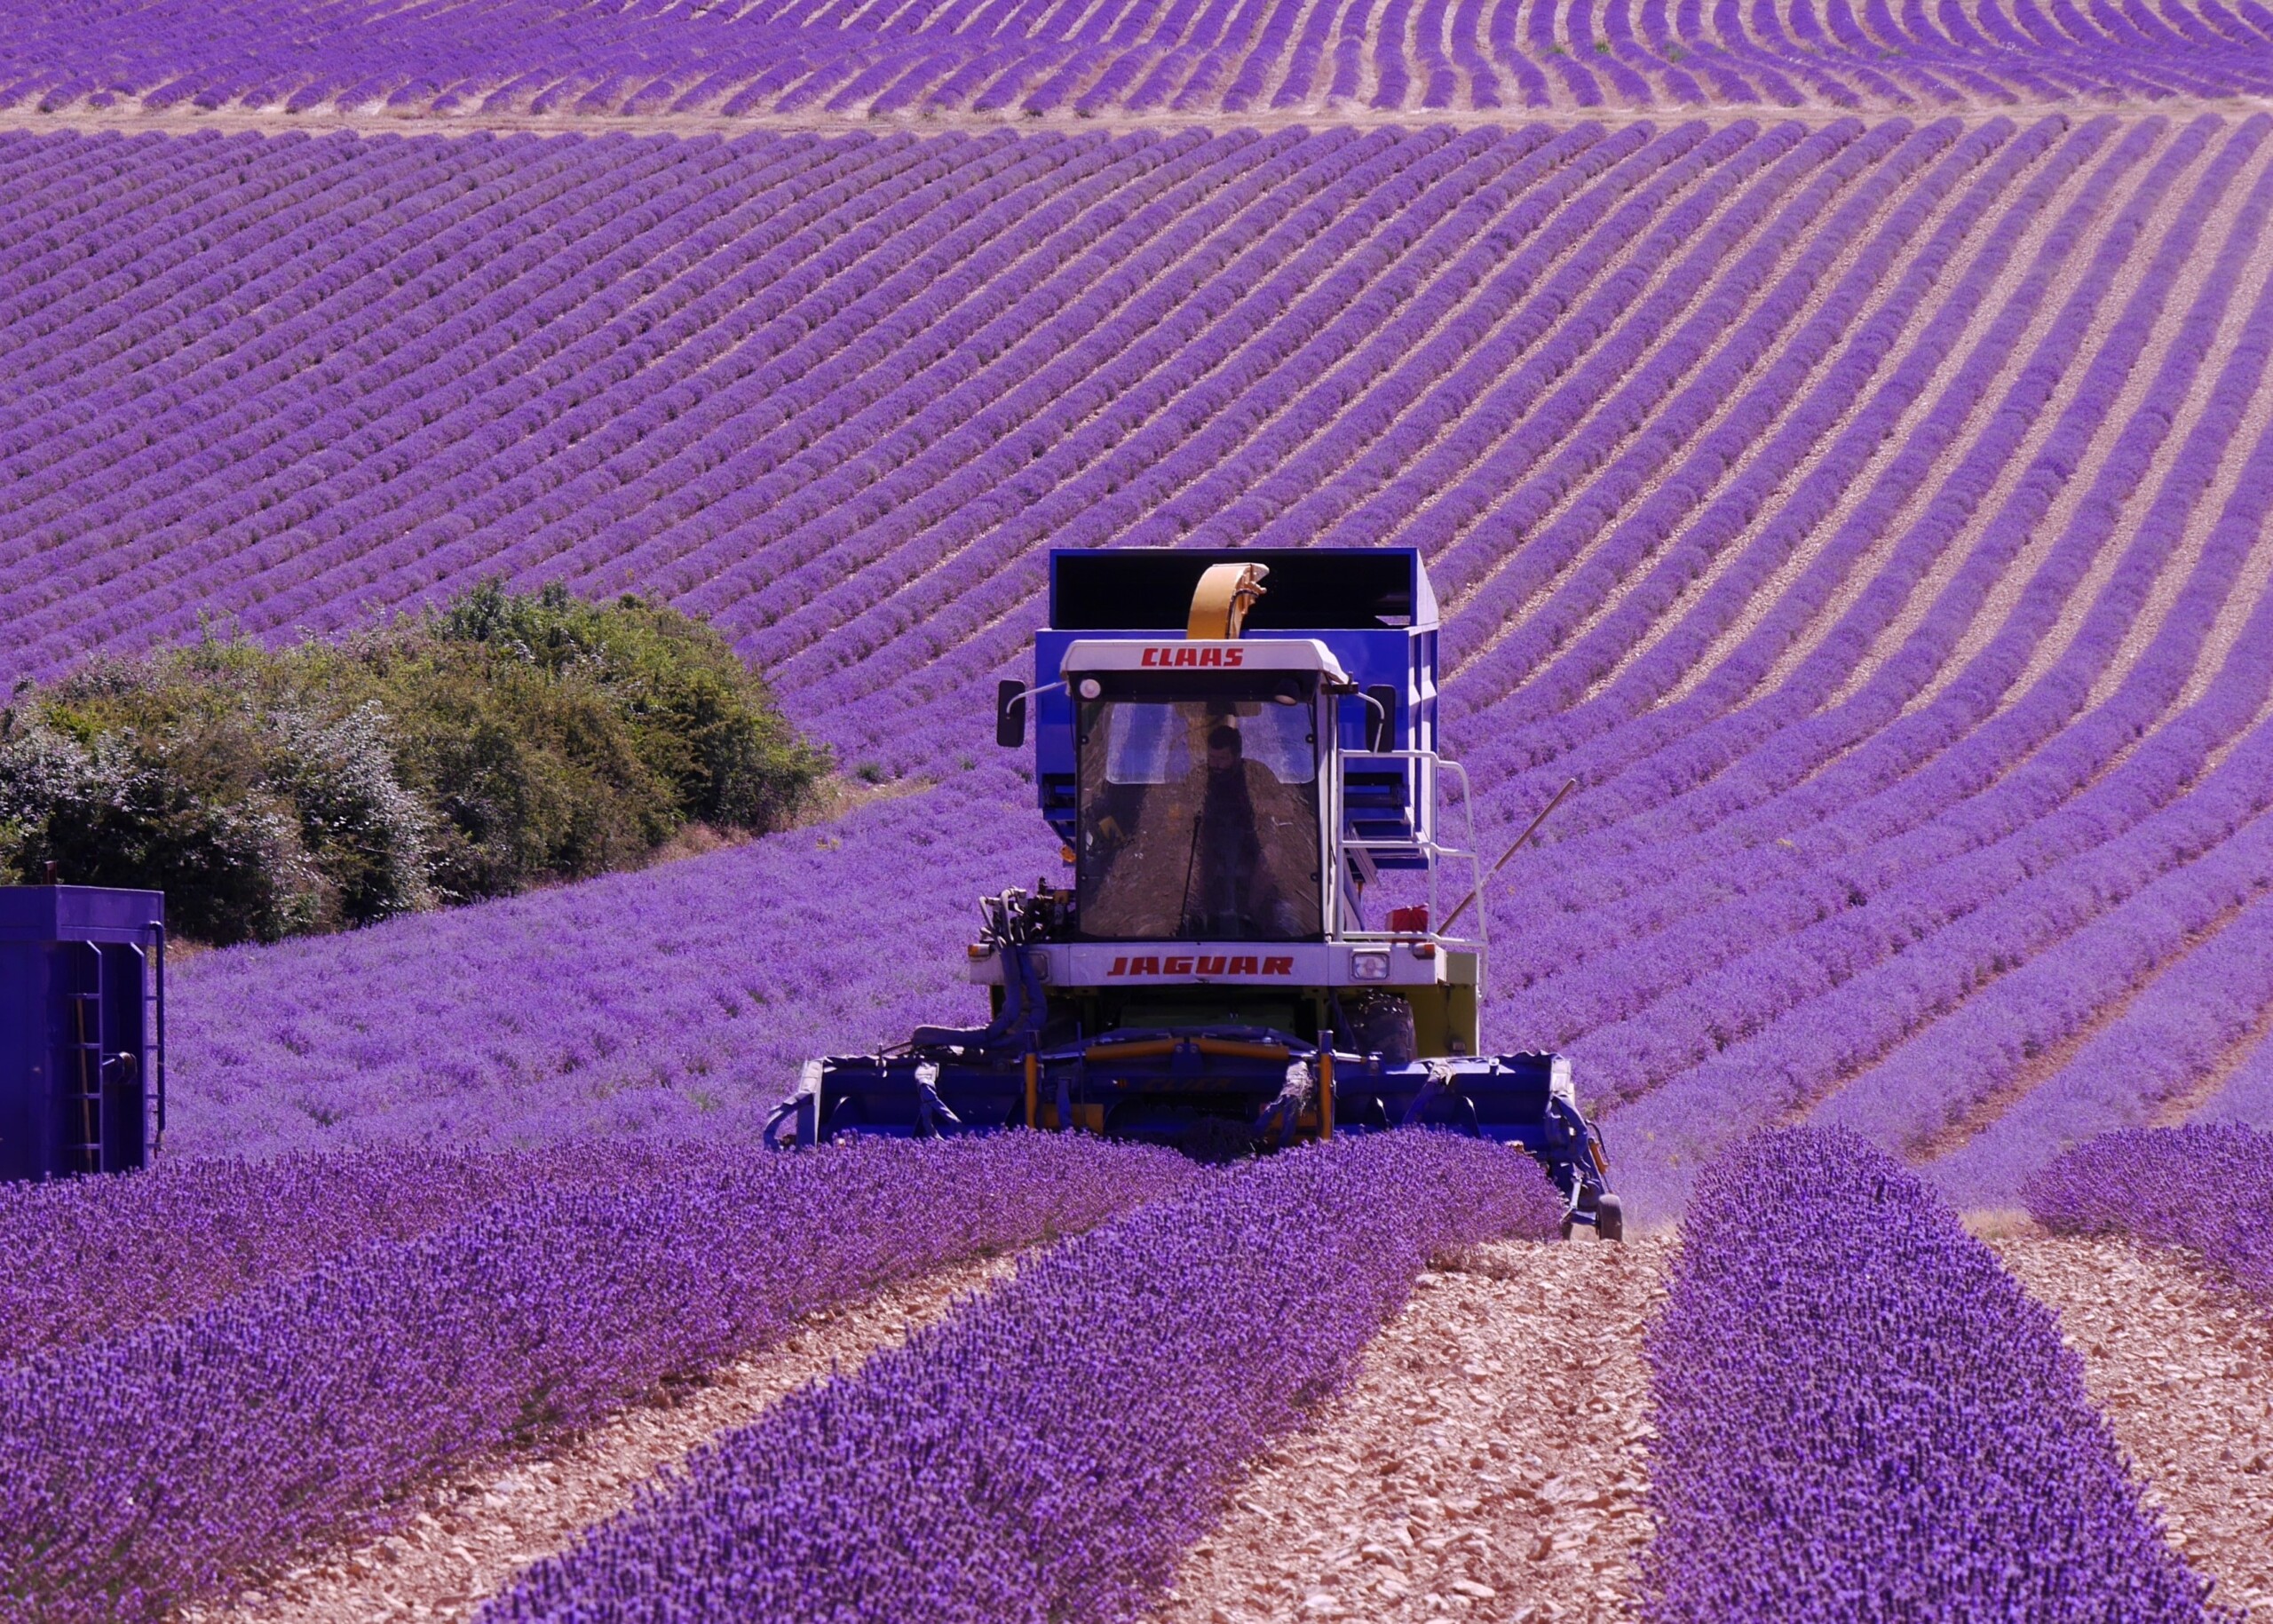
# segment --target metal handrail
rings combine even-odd
[[[1478,931],[1474,938],[1437,935],[1435,924],[1445,916],[1439,894],[1439,866],[1447,863],[1467,863],[1472,876],[1471,891],[1480,897],[1485,874],[1480,852],[1476,848],[1473,787],[1464,767],[1431,749],[1345,750],[1341,757],[1344,775],[1352,761],[1411,761],[1422,769],[1414,838],[1405,840],[1363,838],[1344,833],[1340,843],[1343,851],[1391,851],[1417,852],[1424,861],[1431,928],[1428,932],[1341,931],[1335,939],[1350,942],[1427,940],[1443,947],[1484,952],[1488,946],[1488,918],[1479,899],[1477,906]],[[1460,814],[1466,823],[1466,847],[1442,844],[1434,837],[1438,815],[1437,773],[1449,772],[1456,781],[1460,795]],[[1342,811],[1345,830],[1350,821],[1346,803]]]

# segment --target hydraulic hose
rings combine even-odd
[[[1003,1046],[1010,1038],[1037,1027],[1043,1001],[1038,979],[1026,954],[1018,947],[1005,944],[1001,950],[1005,991],[1004,1005],[986,1027],[968,1029],[919,1026],[912,1036],[911,1046],[921,1049],[943,1047],[986,1050]]]

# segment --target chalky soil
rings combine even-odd
[[[1635,1565],[1651,1525],[1642,1503],[1650,1425],[1642,1332],[1661,1294],[1673,1243],[1653,1237],[1610,1247],[1582,1239],[1568,1244],[1501,1243],[1477,1248],[1422,1274],[1406,1307],[1370,1345],[1351,1383],[1306,1428],[1259,1461],[1219,1529],[1189,1554],[1153,1624],[1247,1624],[1331,1617],[1389,1621],[1449,1617],[1512,1620],[1613,1620],[1630,1617]]]
[[[2273,1327],[2237,1293],[2218,1292],[2180,1256],[2119,1238],[2079,1239],[2024,1233],[1990,1239],[2003,1264],[2039,1301],[2057,1312],[2064,1338],[2084,1360],[2087,1391],[2137,1465],[2171,1538],[2197,1572],[2217,1581],[2214,1600],[2250,1609],[2253,1620],[2273,1620]]]

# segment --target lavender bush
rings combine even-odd
[[[1647,1345],[1658,1414],[1650,1497],[1659,1527],[1644,1561],[1643,1617],[1652,1624],[1784,1617],[1875,1620],[2206,1620],[2231,1618],[2163,1539],[2047,1311],[2036,1303],[1910,1171],[1853,1134],[1800,1129],[1762,1134],[1712,1164],[1691,1200],[1669,1302]]]
[[[2189,1249],[2266,1307],[2273,1311],[2273,1135],[2234,1124],[2202,1124],[2173,1129],[2119,1131],[2097,1137],[2061,1155],[2029,1179],[2023,1194],[2030,1213],[2055,1232],[2085,1234],[2127,1233],[2151,1243]]]
[[[51,1350],[0,1373],[0,1591],[12,1613],[50,1620],[157,1620],[312,1543],[389,1518],[406,1490],[444,1466],[583,1425],[673,1374],[693,1373],[776,1337],[798,1315],[950,1262],[1049,1240],[1193,1184],[1197,1170],[1173,1153],[1068,1137],[1016,1134],[979,1142],[881,1144],[791,1158],[746,1146],[594,1147],[580,1154],[578,1176],[539,1184],[414,1240],[385,1240],[120,1338]]]
[[[714,1444],[566,1556],[541,1563],[481,1614],[485,1623],[590,1617],[632,1620],[703,1614],[779,1620],[1096,1620],[1133,1618],[1169,1575],[1180,1550],[1213,1524],[1242,1461],[1331,1390],[1433,1251],[1497,1236],[1550,1237],[1560,1216],[1549,1186],[1529,1159],[1498,1146],[1438,1134],[1399,1133],[1313,1146],[1208,1177],[1184,1197],[1142,1209],[1023,1265],[1016,1278],[854,1374],[789,1398],[763,1422]]]

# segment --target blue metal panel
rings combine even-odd
[[[37,1179],[87,1172],[127,1170],[147,1165],[162,1113],[162,896],[159,892],[85,887],[0,887],[0,1180]]]
[[[50,1026],[51,944],[0,939],[0,1181],[50,1176],[59,1159]]]
[[[62,885],[0,887],[0,941],[53,942],[65,940],[139,943],[149,940],[153,928],[163,924],[163,894],[156,891]]]

